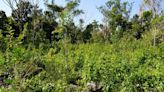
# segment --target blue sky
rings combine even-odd
[[[81,2],[79,8],[80,9],[84,10],[85,14],[79,16],[78,18],[80,18],[84,19],[87,24],[93,21],[94,20],[96,20],[100,22],[101,24],[102,22],[103,17],[102,15],[99,11],[98,9],[97,11],[97,7],[99,7],[106,4],[104,3],[108,1],[109,0],[81,0]],[[141,3],[142,0],[121,0],[124,1],[134,2],[131,14],[131,16],[137,13],[138,13],[139,9],[139,7]],[[0,0],[0,10],[4,10],[9,17],[11,13],[11,12],[10,8],[2,1],[4,0]],[[64,5],[65,4],[65,0],[55,0],[55,4],[56,3],[60,5]],[[40,4],[41,9],[42,8],[44,8],[44,6],[42,2]],[[38,0],[41,1],[43,0]]]

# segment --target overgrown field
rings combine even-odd
[[[95,0],[18,0],[0,0],[0,76],[0,92],[164,92],[164,13],[163,0],[101,0],[101,3],[96,0],[91,4]]]
[[[59,43],[53,46],[41,45],[37,49],[29,45],[26,48],[18,44],[6,43],[1,50],[0,55],[0,87],[1,85],[0,92],[13,92],[17,91],[24,92],[85,92],[91,90],[100,90],[96,92],[100,92],[155,92],[164,92],[164,43],[160,43],[155,47],[153,47],[149,37],[144,38],[140,40],[130,39],[124,38],[116,43],[111,44],[109,43],[98,43],[76,44],[67,44]],[[89,85],[93,83],[95,85]]]

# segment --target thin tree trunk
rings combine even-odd
[[[154,36],[154,42],[153,46],[155,47],[156,45],[156,27],[154,27],[154,34],[153,32]]]
[[[33,45],[34,47],[35,40],[34,42],[35,38],[35,20],[34,18],[33,28],[33,32],[32,33],[33,37],[32,38]]]

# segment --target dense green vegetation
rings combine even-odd
[[[10,5],[10,0],[7,0],[13,11],[12,12],[12,16],[8,17],[4,11],[0,11],[0,85],[0,92],[164,92],[164,28],[163,30],[164,19],[163,10],[159,10],[159,4],[161,0],[147,0],[143,0],[145,6],[152,7],[146,11],[144,11],[139,15],[135,15],[131,18],[129,18],[132,4],[118,0],[110,0],[103,6],[98,8],[103,15],[105,20],[104,24],[99,24],[96,20],[86,26],[81,18],[78,25],[74,23],[74,17],[84,13],[83,11],[78,9],[80,2],[79,0],[68,0],[66,6],[59,6],[53,2],[49,2],[45,0],[45,4],[48,10],[43,11],[35,4],[30,2],[30,0],[22,1],[24,0],[18,0],[17,6],[16,8],[12,8],[12,4]]]

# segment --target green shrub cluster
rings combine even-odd
[[[119,42],[111,44],[108,43],[104,44],[97,43],[77,44],[65,44],[59,43],[51,47],[45,45],[41,45],[37,48],[34,48],[30,45],[26,48],[18,44],[14,44],[10,43],[10,46],[6,46],[6,50],[1,50],[0,55],[0,87],[1,85],[0,91],[8,92],[14,92],[16,91],[25,92],[80,92],[90,90],[86,84],[93,82],[102,87],[103,92],[164,92],[164,42],[153,48],[151,41],[148,36],[143,39],[139,40],[132,39],[124,37]],[[3,76],[6,75],[6,77]]]
[[[66,0],[65,6],[60,6],[54,3],[54,0],[49,4],[49,0],[44,0],[46,10],[38,7],[39,1],[38,4],[29,0],[7,0],[6,2],[12,9],[12,15],[8,17],[4,11],[0,11],[0,92],[164,92],[164,33],[163,20],[164,18],[162,9],[160,10],[162,0],[152,0],[144,0],[143,3],[146,8],[140,15],[135,15],[130,19],[130,15],[132,7],[132,3],[127,2],[123,2],[120,0],[108,0],[105,5],[98,8],[105,18],[103,24],[99,24],[96,20],[89,24],[84,24],[84,20],[80,19],[78,24],[73,20],[77,16],[84,13],[83,10],[77,8],[80,4],[80,0]]]

